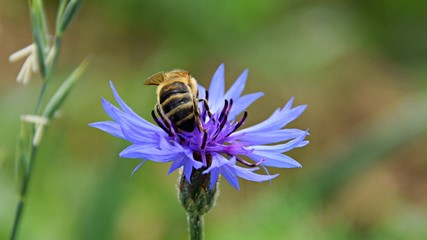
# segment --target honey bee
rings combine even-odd
[[[169,72],[160,72],[153,75],[144,81],[144,85],[157,85],[157,102],[156,109],[159,115],[163,118],[167,118],[179,131],[192,132],[196,126],[202,131],[202,126],[200,120],[200,111],[198,107],[198,89],[196,80],[192,77],[188,71],[182,70],[174,70]]]

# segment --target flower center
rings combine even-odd
[[[208,104],[208,93],[206,90],[205,99],[198,100],[203,102],[203,105],[200,110],[200,116],[198,116],[202,129],[196,128],[191,132],[186,132],[179,129],[166,117],[162,115],[158,107],[151,112],[153,118],[157,125],[161,128],[168,134],[172,141],[177,141],[179,144],[187,146],[191,148],[197,156],[201,156],[214,152],[221,154],[225,154],[229,156],[236,156],[236,160],[245,166],[252,167],[259,165],[262,161],[255,164],[252,164],[237,156],[238,155],[244,154],[250,151],[245,149],[242,143],[238,142],[230,135],[240,128],[244,123],[248,115],[246,110],[239,121],[235,122],[229,119],[230,112],[233,106],[233,99],[226,100],[225,98],[223,107],[215,113],[211,113]],[[204,164],[210,164],[204,161],[203,161]]]

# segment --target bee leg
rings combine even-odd
[[[170,131],[171,127],[168,121],[165,117],[160,108],[159,103],[158,105],[157,103],[155,107],[158,114],[167,128],[168,128]]]
[[[197,126],[200,131],[207,132],[207,130],[203,129],[203,127],[199,118],[199,116],[196,116],[196,122]]]
[[[203,127],[200,120],[199,115],[198,117],[196,113],[196,122],[197,126],[201,133],[202,131],[203,133],[203,138],[201,148],[203,150],[205,149],[207,141],[208,133],[206,129],[203,129]]]
[[[204,130],[203,138],[201,148],[203,151],[206,147],[208,134],[207,135],[207,131]]]
[[[205,108],[207,112],[209,117],[212,118],[212,114],[209,107],[208,103],[206,99],[198,99],[199,102],[203,102]]]
[[[200,117],[200,113],[198,109],[196,109],[194,113],[195,115],[195,120],[197,127],[200,131],[202,131],[206,132],[205,128],[204,130],[203,128]],[[196,106],[198,105],[193,105]]]
[[[163,129],[171,138],[173,135],[170,129],[166,127],[164,122],[160,121],[158,117],[156,115],[155,110],[152,110],[151,113],[152,117],[159,127]]]

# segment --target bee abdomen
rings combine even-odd
[[[187,108],[184,106],[189,105],[188,107],[192,107],[193,103],[192,102],[192,96],[189,94],[178,94],[170,97],[162,103],[160,104],[162,109],[164,113],[167,117],[170,117],[170,115],[175,115],[175,112],[180,108]]]
[[[165,85],[162,87],[159,93],[159,103],[161,104],[165,101],[169,99],[171,97],[175,95],[180,94],[190,93],[188,88],[187,85],[181,82],[172,82],[172,83]]]
[[[194,130],[195,122],[195,117],[193,99],[192,101],[191,95],[187,96],[181,96],[187,94],[179,94],[181,95],[176,95],[170,98],[164,102],[161,106],[163,111],[165,115],[170,121],[174,123],[177,128],[190,132]]]
[[[188,132],[192,132],[194,130],[195,126],[195,117],[194,113],[191,114],[184,118],[179,121],[176,122],[176,125],[178,128]]]
[[[185,131],[190,132],[194,130],[195,122],[195,118],[194,107],[192,102],[188,102],[179,106],[171,111],[166,115],[175,125],[178,129],[181,129]]]
[[[160,89],[159,98],[159,102],[163,112],[168,119],[175,124],[175,126],[179,129],[189,132],[193,131],[195,126],[195,112],[194,106],[193,97],[188,88],[184,83],[180,82],[174,82],[164,86]]]

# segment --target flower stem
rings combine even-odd
[[[214,206],[217,195],[217,183],[210,189],[210,173],[203,174],[204,168],[194,169],[188,182],[184,174],[181,175],[178,188],[179,192],[179,199],[187,214],[188,227],[191,240],[199,240],[203,239],[203,225],[204,227],[203,215],[210,211]],[[201,159],[200,155],[195,153],[194,156],[196,160]],[[211,162],[211,156],[207,154],[206,158],[209,163]]]
[[[190,235],[190,240],[202,240],[203,238],[203,227],[204,223],[203,219],[203,215],[194,215],[188,214],[187,220],[188,220],[189,231]]]

